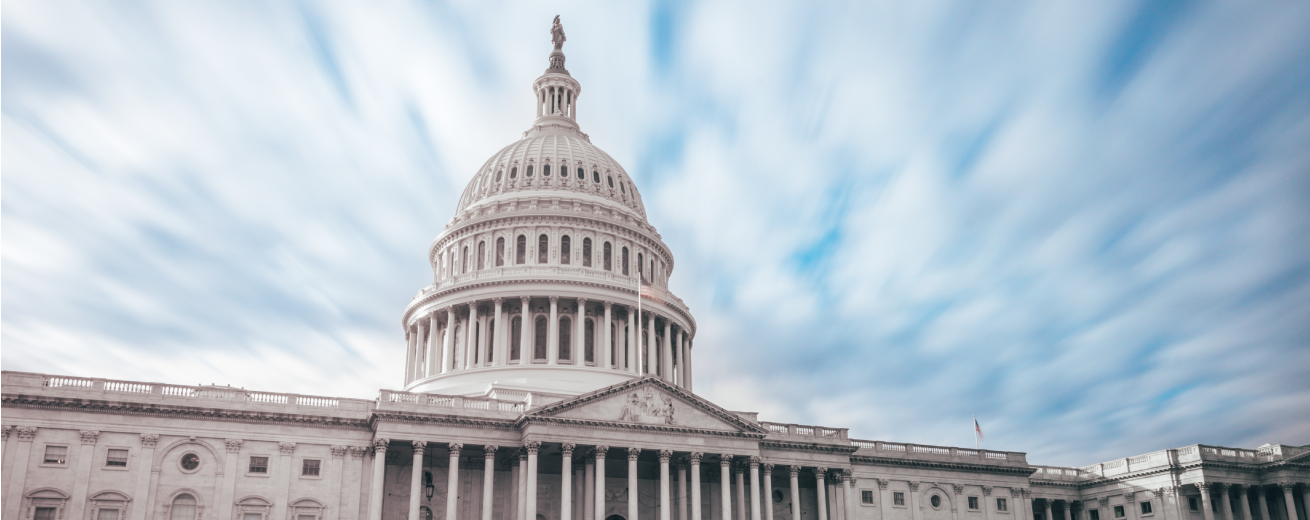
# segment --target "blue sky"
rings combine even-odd
[[[431,276],[423,253],[452,213],[462,187],[486,158],[521,135],[533,117],[530,82],[546,68],[551,16],[563,15],[569,68],[583,86],[578,119],[593,141],[623,163],[642,188],[648,213],[677,257],[671,284],[697,315],[697,392],[731,409],[760,411],[762,419],[849,427],[856,438],[964,446],[972,444],[970,414],[977,414],[992,449],[1026,451],[1034,464],[1078,465],[1194,443],[1240,446],[1310,443],[1310,65],[1310,4],[1128,2],[566,3],[252,2],[77,3],[18,0],[3,3],[2,360],[5,369],[368,398],[400,383],[404,355],[399,313]]]

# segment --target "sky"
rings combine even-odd
[[[534,117],[531,83],[548,65],[550,19],[559,13],[567,33],[567,67],[582,86],[578,112],[582,130],[626,168],[642,191],[647,213],[676,257],[670,284],[696,316],[696,392],[729,409],[760,412],[761,420],[846,427],[853,438],[972,447],[975,414],[991,449],[1027,452],[1030,463],[1079,466],[1194,443],[1252,448],[1265,443],[1310,444],[1310,30],[1310,4],[1211,2],[369,2],[85,2],[6,0],[0,8],[0,273],[0,363],[9,370],[362,398],[401,386],[404,357],[401,311],[432,276],[425,250],[451,217],[465,183],[489,156],[522,136]]]

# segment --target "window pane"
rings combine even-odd
[[[505,252],[504,245],[505,247],[505,242],[503,237],[497,239],[495,255],[496,255],[495,265],[498,267],[504,265],[504,260]]]
[[[1092,510],[1089,510],[1090,515],[1090,520],[1099,520],[1099,511],[1095,509],[1090,509]]]
[[[256,513],[245,513],[243,516],[243,520],[262,520],[262,514]]]
[[[1142,514],[1151,514],[1152,512],[1151,502],[1147,501],[1148,502],[1141,502],[1140,505]]]
[[[572,326],[571,319],[567,317],[560,317],[558,325],[558,359],[563,360],[571,360],[572,332]]]
[[[67,450],[67,446],[47,446],[45,452],[44,463],[51,464],[65,464],[67,460],[66,458]]]
[[[522,317],[514,317],[511,322],[510,360],[515,361],[520,359],[520,351],[522,328]]]
[[[560,264],[571,264],[571,241],[570,237],[566,235],[561,238],[560,247],[561,248],[560,255]]]
[[[583,259],[582,261],[584,267],[592,267],[591,253],[592,255],[591,246],[591,238],[584,238],[583,245],[582,255]]]
[[[867,504],[874,504],[873,497],[873,492],[870,490],[861,490],[861,497],[862,503]]]
[[[100,509],[97,514],[96,519],[99,520],[117,520],[119,516],[119,509]]]
[[[114,466],[123,467],[127,466],[128,454],[130,453],[125,449],[109,449],[107,455],[106,466]]]
[[[196,501],[191,495],[183,494],[174,499],[170,512],[170,520],[194,520],[196,507]]]
[[[524,235],[520,235],[517,239],[516,244],[516,264],[525,264],[526,246],[526,238]]]
[[[594,354],[595,334],[595,324],[594,320],[588,320],[584,322],[584,356],[585,362],[594,363],[596,359]]]
[[[968,499],[968,508],[971,509],[975,509],[975,510],[979,508],[979,498],[971,495]]]
[[[1008,511],[1008,506],[1007,499],[1003,498],[997,498],[997,511]]]
[[[1114,514],[1115,518],[1123,518],[1125,515],[1124,506],[1114,506]]]
[[[303,460],[302,475],[309,476],[318,476],[320,469],[320,460],[305,459]]]
[[[250,457],[250,466],[249,473],[267,473],[268,457]]]
[[[904,506],[904,494],[901,492],[894,492],[894,505],[900,506]]]
[[[543,234],[539,236],[538,251],[538,263],[543,264],[547,263],[549,250],[549,239],[547,235]]]
[[[53,520],[55,511],[55,508],[48,508],[39,507],[35,509],[34,520]]]
[[[534,359],[546,359],[546,349],[548,329],[546,317],[538,317],[535,323],[535,330]]]

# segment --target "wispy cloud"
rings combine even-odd
[[[1035,463],[1080,464],[1193,442],[1240,445],[1310,440],[1310,94],[1310,10],[1302,6],[1092,4],[845,3],[761,6],[734,3],[566,4],[556,13],[537,5],[429,4],[78,4],[6,2],[3,9],[3,358],[4,368],[365,397],[398,383],[403,362],[399,315],[406,301],[431,278],[422,253],[450,216],[462,185],[485,159],[525,129],[533,110],[528,85],[545,67],[550,16],[564,15],[570,71],[584,84],[579,119],[594,141],[626,165],[642,187],[650,217],[678,256],[672,284],[697,315],[697,390],[728,407],[761,411],[767,419],[851,427],[854,436],[956,445],[971,443],[969,415],[978,413],[993,448],[1029,451]]]

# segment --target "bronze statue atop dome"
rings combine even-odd
[[[562,50],[562,46],[566,40],[565,34],[561,24],[559,15],[556,15],[554,19],[552,29],[551,27],[552,42],[555,50]]]

